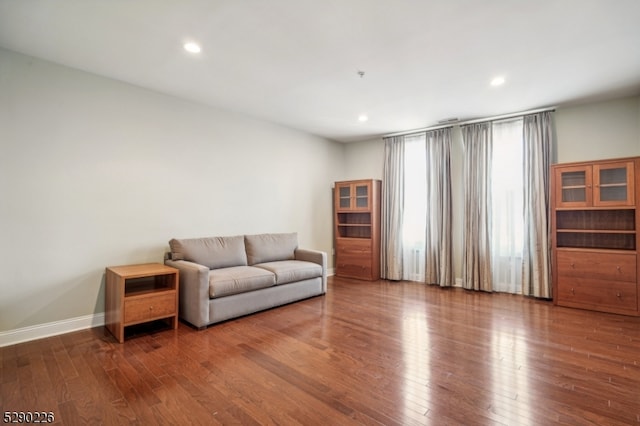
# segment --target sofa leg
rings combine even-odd
[[[209,326],[207,325],[201,326],[199,327],[181,318],[178,320],[183,323],[195,330],[200,331],[204,330]]]

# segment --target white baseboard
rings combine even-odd
[[[8,346],[16,344],[71,332],[105,325],[105,313],[97,313],[99,314],[89,315],[48,323],[0,332],[0,347]],[[329,268],[327,272],[328,277],[335,274],[335,268]]]
[[[0,347],[8,346],[29,341],[76,331],[105,325],[105,313],[96,314],[79,317],[21,328],[3,332],[0,332]],[[327,275],[331,276],[335,274],[335,268],[328,268]],[[460,278],[456,278],[456,287],[462,287],[462,283]]]
[[[89,315],[58,321],[21,328],[3,332],[0,332],[0,347],[2,347],[29,341],[57,335],[80,330],[101,326],[105,324],[105,313],[99,313],[97,314]]]

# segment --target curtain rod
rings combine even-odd
[[[441,124],[443,125],[437,125],[406,131],[383,135],[382,138],[414,134],[451,127],[490,121],[494,121],[532,114],[549,111],[554,111],[558,107],[554,106],[553,107],[549,107],[530,110],[514,113],[507,114],[488,117],[461,121]]]
[[[383,138],[390,137],[407,135],[421,133],[428,131],[441,129],[446,128],[453,127],[454,124],[457,124],[457,122],[453,123],[433,126],[417,129],[389,134],[388,134],[382,136]]]

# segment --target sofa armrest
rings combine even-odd
[[[323,293],[326,293],[327,289],[327,256],[325,252],[314,250],[297,248],[294,253],[295,259],[305,261],[316,263],[322,267],[322,281]]]
[[[179,299],[179,316],[198,328],[205,328],[209,323],[209,268],[199,264],[182,260],[172,260],[166,259],[164,264],[178,269],[180,283],[179,288],[180,292]]]

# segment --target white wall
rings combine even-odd
[[[298,231],[300,246],[332,251],[331,185],[344,174],[344,149],[341,144],[272,124],[193,103],[0,49],[0,237],[2,241],[0,248],[0,332],[104,312],[104,270],[105,266],[161,261],[169,238]]]
[[[381,138],[366,141],[349,143],[345,145],[345,172],[343,180],[374,179],[382,179],[383,175],[384,151],[384,144]]]
[[[557,163],[635,156],[640,156],[640,96],[635,96],[603,102],[594,103],[558,109],[555,114],[557,145]]]
[[[635,156],[640,156],[640,96],[625,98],[558,109],[555,113],[556,143],[553,162],[565,162]],[[453,128],[452,141],[452,178],[454,272],[457,278],[461,278],[462,264],[463,188],[462,136],[458,126]],[[381,178],[382,174],[384,147],[382,139],[376,139],[365,142],[346,145],[346,158],[347,176],[354,178],[371,176]]]

